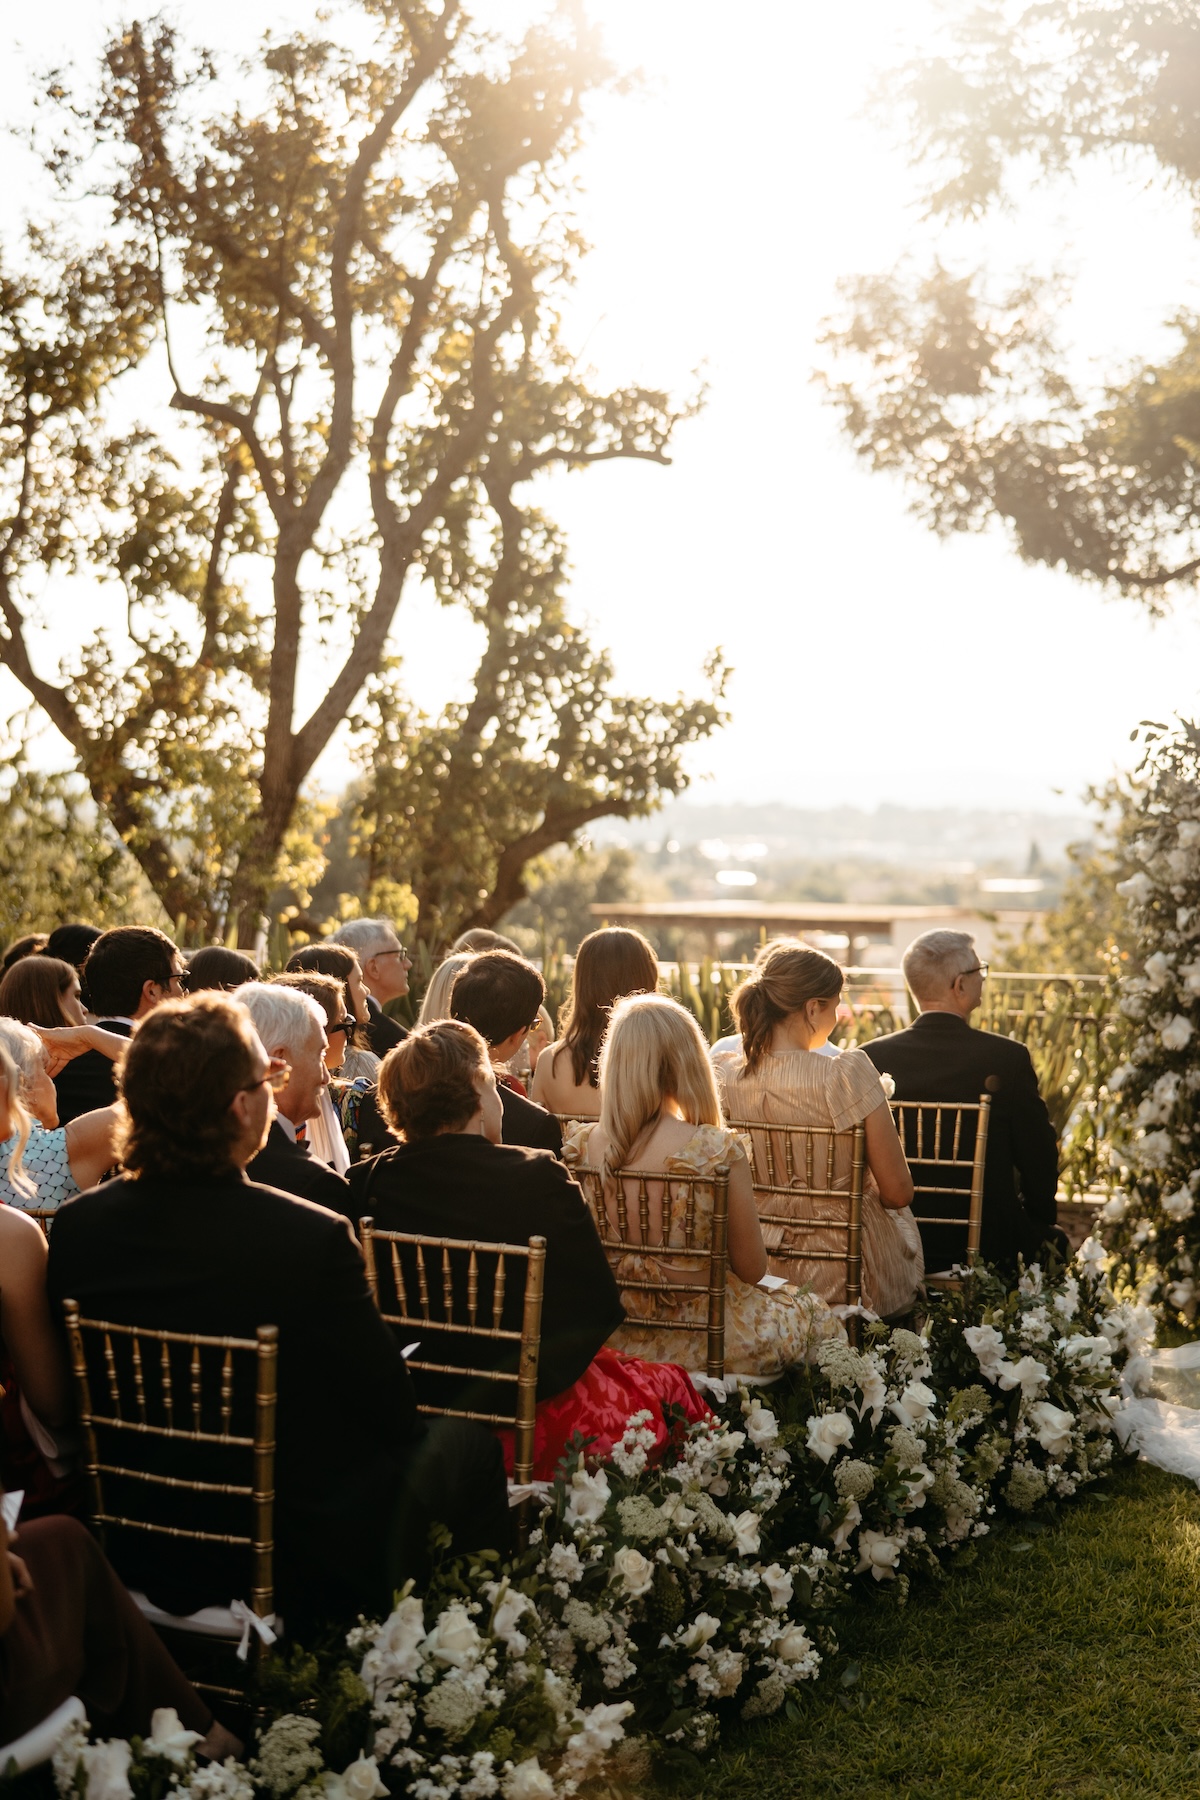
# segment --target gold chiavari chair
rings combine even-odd
[[[865,1169],[865,1130],[861,1124],[842,1132],[808,1126],[769,1124],[758,1121],[730,1121],[730,1127],[750,1139],[755,1202],[761,1224],[781,1240],[767,1251],[770,1262],[784,1265],[774,1272],[790,1280],[803,1279],[795,1265],[816,1262],[843,1263],[845,1270],[845,1305],[857,1308],[861,1299],[861,1267],[862,1205]],[[828,1248],[813,1242],[814,1237],[844,1234],[845,1248]],[[859,1341],[861,1321],[855,1312],[847,1317],[847,1332],[852,1344]],[[797,1202],[805,1207],[803,1214],[789,1210]]]
[[[24,1207],[19,1209],[37,1221],[45,1237],[49,1239],[51,1229],[60,1207]]]
[[[166,1613],[135,1591],[133,1597],[152,1625],[190,1637],[237,1642],[239,1659],[245,1661],[251,1634],[257,1651],[282,1628],[274,1617],[274,1487],[278,1328],[259,1326],[254,1339],[206,1336],[83,1318],[75,1300],[65,1299],[64,1311],[84,1446],[91,1519],[103,1542],[112,1529],[179,1541],[181,1560],[190,1546],[226,1546],[230,1553],[230,1580],[249,1564],[250,1600],[183,1616]],[[192,1471],[202,1453],[207,1477],[212,1462],[248,1479],[221,1481],[198,1478]],[[209,1692],[240,1700],[244,1689],[195,1677],[195,1684]],[[120,1511],[112,1510],[107,1498],[110,1485],[119,1483]],[[105,1460],[104,1448],[112,1443],[117,1460]]]
[[[985,1164],[991,1100],[985,1093],[976,1103],[956,1103],[909,1101],[889,1103],[914,1181],[913,1216],[918,1226],[946,1226],[966,1230],[965,1263],[971,1268],[978,1259],[981,1238]],[[947,1270],[925,1274],[926,1287],[941,1290],[960,1289],[962,1280]],[[955,1210],[930,1212],[930,1202],[939,1202]]]
[[[369,1287],[384,1320],[398,1331],[414,1334],[418,1343],[407,1359],[413,1373],[453,1381],[458,1396],[450,1403],[438,1404],[436,1382],[418,1383],[419,1412],[451,1416],[514,1429],[514,1485],[525,1486],[532,1480],[546,1247],[545,1237],[534,1236],[524,1245],[423,1236],[378,1228],[371,1217],[362,1217],[359,1227]],[[505,1299],[522,1280],[521,1328],[504,1325]],[[501,1347],[500,1366],[479,1367],[487,1343]],[[514,1388],[511,1400],[502,1402],[495,1388]],[[524,1505],[519,1515],[523,1531],[528,1517]]]
[[[656,1332],[704,1331],[706,1343],[706,1375],[719,1379],[724,1377],[729,1170],[723,1163],[708,1173],[678,1173],[629,1168],[614,1172],[615,1227],[606,1204],[602,1174],[568,1153],[565,1159],[581,1185],[622,1294],[641,1294],[658,1304],[648,1316],[640,1307],[631,1312],[629,1324]],[[627,1276],[619,1267],[627,1257],[643,1257],[697,1270],[699,1281]],[[711,1209],[697,1204],[704,1192],[711,1194]]]

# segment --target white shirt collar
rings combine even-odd
[[[276,1121],[293,1144],[297,1143],[296,1127],[293,1122],[281,1113],[276,1113]]]

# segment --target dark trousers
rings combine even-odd
[[[475,1422],[449,1417],[431,1419],[408,1449],[387,1549],[387,1581],[392,1591],[410,1577],[420,1584],[428,1569],[428,1541],[431,1524],[442,1523],[452,1536],[451,1554],[465,1554],[485,1548],[508,1552],[512,1539],[503,1456],[498,1438]]]
[[[82,1700],[98,1737],[147,1735],[155,1708],[174,1707],[186,1729],[207,1733],[213,1716],[140,1613],[92,1537],[76,1519],[53,1515],[21,1525],[13,1548],[28,1567],[35,1591],[17,1599],[15,1621],[0,1641],[0,1741],[8,1742],[34,1727],[72,1694]]]

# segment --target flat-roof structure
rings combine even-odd
[[[916,905],[802,901],[784,902],[676,900],[653,902],[611,902],[590,904],[589,911],[598,924],[685,929],[703,935],[716,948],[718,937],[764,930],[770,935],[844,937],[850,950],[878,944],[900,954],[922,932],[938,928],[965,930],[977,939],[982,955],[988,955],[997,932],[1020,936],[1024,929],[1039,922],[1043,914],[1026,908],[989,911],[946,905]]]

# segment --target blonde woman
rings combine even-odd
[[[789,1285],[770,1290],[757,1285],[767,1272],[767,1258],[754,1201],[750,1167],[742,1140],[725,1126],[708,1048],[692,1014],[670,998],[643,993],[620,1000],[614,1008],[599,1060],[600,1116],[597,1124],[577,1126],[566,1145],[588,1166],[604,1172],[607,1207],[614,1231],[617,1223],[616,1171],[622,1168],[705,1175],[725,1163],[730,1169],[725,1337],[727,1373],[768,1376],[810,1359],[820,1341],[842,1335],[842,1328],[822,1301]],[[615,1348],[649,1360],[677,1362],[689,1370],[702,1369],[706,1354],[706,1330],[681,1316],[679,1328],[665,1331],[640,1326],[637,1320],[663,1305],[626,1284],[660,1280],[705,1286],[704,1270],[661,1254],[639,1253],[623,1256],[615,1270],[628,1318],[609,1341]],[[650,1188],[651,1238],[661,1235],[664,1189]],[[712,1210],[711,1188],[695,1190],[698,1217]],[[703,1315],[703,1306],[687,1307],[691,1320]]]
[[[460,952],[452,952],[447,955],[432,974],[421,1003],[417,1024],[424,1025],[450,1019],[450,997],[455,978],[473,958],[475,951],[467,950]]]
[[[884,1317],[909,1310],[925,1273],[920,1235],[910,1210],[914,1187],[878,1072],[862,1049],[847,1049],[833,1059],[822,1053],[835,1026],[843,985],[842,969],[830,957],[795,940],[780,940],[765,949],[732,1001],[741,1047],[712,1053],[727,1115],[741,1123],[808,1126],[841,1133],[862,1122],[865,1132],[867,1166],[862,1215],[862,1304]],[[831,1301],[843,1297],[842,1264],[815,1260],[806,1266],[788,1257],[771,1264],[780,1276],[801,1268],[816,1290]],[[834,1187],[849,1186],[851,1150],[844,1142],[835,1163]],[[810,1235],[815,1248],[835,1250],[844,1247],[844,1235],[832,1231]],[[796,1212],[810,1217],[822,1204],[797,1195]],[[772,1227],[768,1253],[781,1241],[784,1228]],[[773,1210],[786,1211],[786,1202],[773,1202]]]
[[[13,1019],[0,1017],[0,1079],[0,1203],[32,1210],[52,1209],[101,1180],[114,1161],[118,1110],[115,1105],[80,1115],[59,1128],[56,1091],[47,1069],[47,1049],[37,1031]]]

